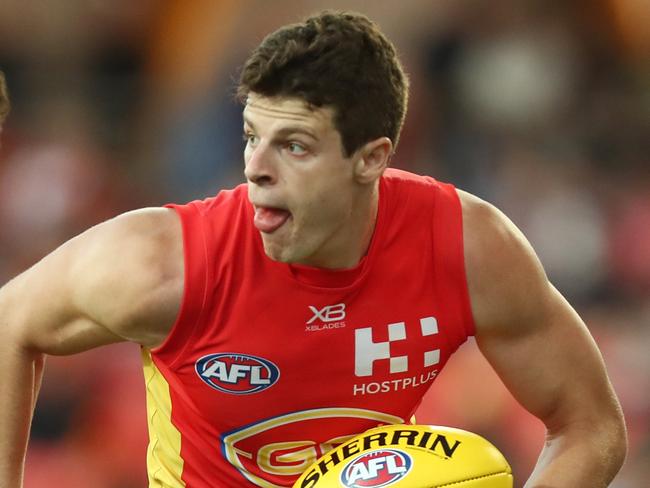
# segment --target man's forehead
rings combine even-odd
[[[317,125],[330,125],[332,121],[333,110],[328,107],[314,107],[302,99],[297,97],[268,97],[253,93],[250,93],[247,98],[245,107],[243,112],[245,120],[249,120],[257,116],[270,117],[276,120],[280,119]]]

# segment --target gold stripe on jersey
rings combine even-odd
[[[181,478],[183,470],[183,460],[181,456],[181,434],[171,421],[171,400],[168,383],[153,361],[149,350],[142,348],[142,356],[147,398],[147,410],[149,437],[149,444],[147,452],[147,466],[149,481],[149,488],[184,488],[185,484]]]

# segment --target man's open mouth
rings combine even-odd
[[[291,214],[288,210],[279,208],[256,206],[255,208],[254,223],[255,227],[260,231],[266,233],[272,233],[282,226],[289,218]]]

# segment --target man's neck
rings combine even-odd
[[[357,266],[369,250],[377,223],[379,204],[379,184],[375,184],[366,191],[361,193],[353,205],[353,211],[347,221],[341,223],[340,227],[330,240],[326,242],[321,251],[302,262],[296,263],[308,266],[331,269],[349,269]]]

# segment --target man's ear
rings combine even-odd
[[[367,143],[357,151],[357,155],[355,163],[355,177],[358,182],[362,184],[366,184],[371,183],[379,179],[388,165],[393,151],[393,145],[391,140],[387,137],[382,137]]]

